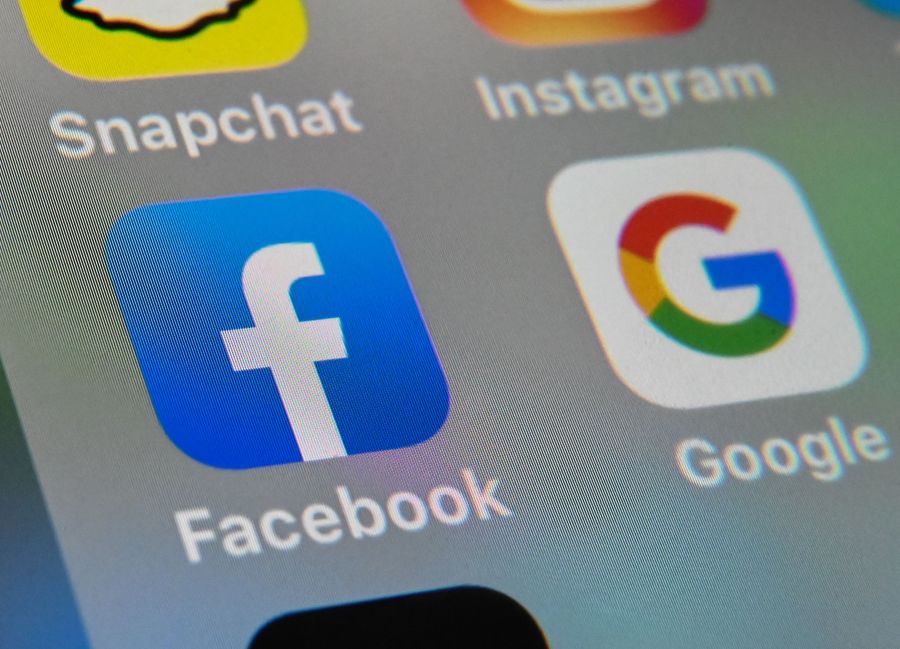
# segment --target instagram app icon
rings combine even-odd
[[[548,46],[571,45],[656,36],[678,33],[692,28],[698,24],[706,12],[707,0],[461,0],[469,13],[487,31],[496,37],[514,44],[528,46]]]

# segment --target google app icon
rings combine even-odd
[[[560,171],[549,190],[548,204],[552,222],[595,329],[614,372],[638,395],[658,405],[676,408],[704,407],[835,389],[850,382],[860,373],[866,361],[866,344],[862,328],[799,187],[780,166],[759,154],[739,149],[717,149],[583,162]]]
[[[759,291],[758,308],[738,322],[715,322],[696,316],[678,304],[677,299],[668,293],[657,259],[660,249],[668,234],[680,228],[701,227],[724,233],[728,231],[738,212],[736,207],[719,199],[693,194],[673,194],[654,199],[639,208],[629,219],[622,230],[619,242],[620,265],[623,277],[631,295],[650,321],[660,330],[679,342],[698,351],[719,356],[742,356],[764,352],[785,339],[793,322],[795,298],[791,279],[785,263],[777,251],[770,251],[705,258],[702,263],[712,286],[719,290],[754,287]]]

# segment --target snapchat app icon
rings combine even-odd
[[[36,47],[49,61],[69,74],[93,80],[106,81],[253,70],[272,67],[288,62],[302,49],[307,37],[307,21],[301,0],[20,0],[22,12]]]

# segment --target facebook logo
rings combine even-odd
[[[394,244],[379,217],[359,201],[331,190],[298,191],[151,205],[127,213],[113,227],[107,240],[107,259],[111,277],[156,414],[165,433],[185,453],[196,460],[218,468],[242,469],[345,456],[414,445],[433,436],[444,423],[450,406],[447,383]]]

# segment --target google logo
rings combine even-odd
[[[645,203],[630,216],[622,229],[618,244],[620,268],[631,296],[653,325],[669,337],[692,349],[715,356],[734,357],[753,355],[769,349],[781,342],[789,333],[795,317],[795,295],[790,275],[780,255],[774,251],[705,258],[702,264],[712,286],[717,290],[756,287],[760,293],[756,311],[741,321],[730,323],[713,322],[694,315],[678,303],[669,292],[659,269],[658,256],[661,245],[668,235],[679,228],[700,226],[725,234],[737,218],[737,208],[728,202],[705,195],[684,193],[662,196]]]

